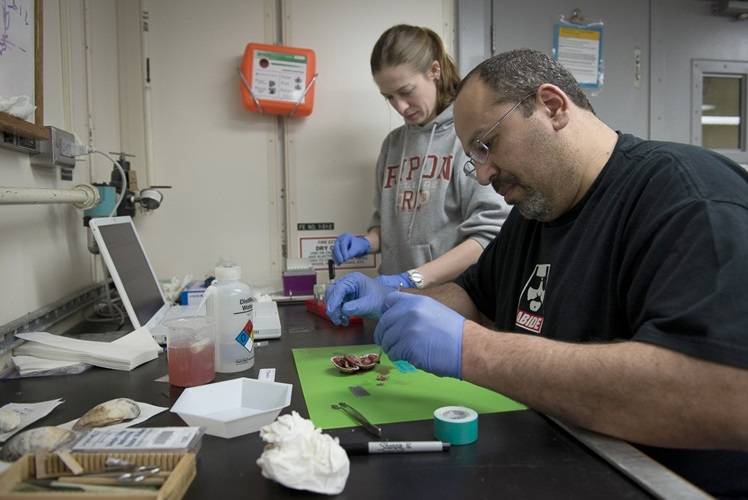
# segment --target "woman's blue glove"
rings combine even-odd
[[[391,292],[386,297],[384,304],[385,309],[375,329],[374,341],[380,344],[391,360],[405,360],[419,368],[441,376],[461,378],[461,356],[463,333],[465,318],[451,309],[430,297],[400,292]]]
[[[352,258],[366,255],[370,250],[371,246],[369,240],[362,236],[356,236],[350,233],[343,233],[337,237],[332,250],[332,255],[336,265],[340,265]]]
[[[415,284],[411,281],[409,274],[406,272],[394,275],[380,275],[375,278],[376,281],[385,286],[394,290],[398,290],[401,288],[416,288]]]
[[[325,294],[326,310],[327,315],[335,325],[347,325],[349,316],[372,317],[379,317],[382,312],[385,297],[390,290],[371,278],[357,272],[349,274],[338,280],[328,287]]]

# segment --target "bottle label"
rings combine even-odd
[[[253,297],[248,297],[246,298],[240,298],[239,303],[241,310],[234,313],[234,314],[251,313],[253,310],[253,304],[255,300]]]
[[[251,320],[248,320],[247,322],[240,332],[235,338],[238,343],[250,353],[252,353],[254,345],[253,336],[253,325]]]

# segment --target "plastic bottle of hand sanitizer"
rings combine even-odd
[[[231,263],[221,263],[215,269],[215,275],[216,279],[211,286],[212,290],[207,300],[207,314],[214,317],[216,322],[215,361],[215,372],[226,373],[243,371],[252,367],[254,363],[254,346],[252,318],[254,300],[251,287],[240,281],[241,275],[241,267]]]

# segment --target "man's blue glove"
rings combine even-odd
[[[337,237],[332,250],[332,255],[336,265],[340,265],[352,258],[365,255],[370,251],[371,246],[369,240],[362,236],[356,236],[350,233],[343,233]]]
[[[326,312],[331,321],[336,325],[348,325],[348,317],[352,316],[369,317],[379,317],[382,312],[385,297],[391,290],[383,286],[375,280],[360,273],[351,273],[336,281],[328,287],[325,294]]]
[[[463,333],[465,318],[456,312],[430,297],[400,292],[391,292],[386,297],[384,304],[385,309],[375,329],[374,340],[379,344],[392,360],[405,360],[419,368],[441,376],[461,378],[461,357]]]
[[[416,288],[415,284],[411,281],[409,274],[406,272],[394,275],[380,275],[375,278],[376,281],[385,286],[394,290],[398,290],[401,288]]]

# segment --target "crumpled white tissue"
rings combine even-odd
[[[21,95],[19,96],[10,97],[6,98],[0,95],[0,111],[7,113],[25,120],[31,119],[35,111],[36,107],[31,101],[30,97],[26,95]]]
[[[338,439],[322,433],[311,421],[303,418],[295,411],[290,414],[282,415],[274,422],[260,429],[260,436],[267,444],[257,463],[264,477],[274,480],[290,488],[332,495],[336,495],[343,491],[349,474],[350,462],[344,449],[338,444]]]

